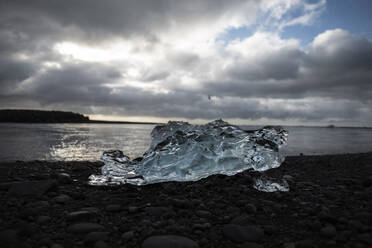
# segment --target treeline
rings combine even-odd
[[[0,110],[0,122],[7,122],[30,123],[85,123],[90,122],[89,118],[83,115],[78,113],[59,111],[53,111],[31,110],[10,110]]]

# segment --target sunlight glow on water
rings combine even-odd
[[[0,126],[0,161],[29,160],[65,160],[63,161],[84,160],[93,161],[100,160],[103,151],[112,150],[121,150],[132,158],[138,157],[149,148],[150,142],[150,133],[155,125],[117,124],[25,124],[3,123]],[[354,153],[372,151],[372,129],[352,128],[327,128],[305,127],[284,127],[289,131],[288,140],[288,145],[285,150],[286,155],[297,155],[301,153],[306,155],[329,154]],[[244,129],[253,129],[258,128],[245,126]]]

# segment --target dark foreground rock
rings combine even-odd
[[[101,163],[83,162],[26,162],[0,163],[0,247],[7,247],[138,247],[251,247],[255,248],[278,247],[296,248],[307,247],[372,247],[372,153],[347,155],[288,157],[281,167],[267,172],[268,176],[285,177],[290,185],[290,191],[270,193],[260,192],[252,188],[252,178],[256,173],[245,172],[231,177],[219,175],[212,176],[197,182],[176,183],[172,182],[142,186],[125,185],[116,187],[93,187],[86,184],[89,174],[98,173]]]
[[[143,241],[142,248],[176,248],[174,247],[181,248],[197,248],[199,247],[197,243],[190,239],[185,237],[174,235],[161,235],[157,236],[152,236]]]

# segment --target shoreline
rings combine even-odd
[[[35,159],[31,160],[0,160],[0,166],[6,164],[27,163],[31,164],[38,163],[63,163],[61,164],[68,163],[94,163],[92,164],[98,163],[102,163],[103,166],[103,161],[99,159],[95,160],[48,160],[38,159]],[[308,157],[315,157],[336,156],[350,156],[368,154],[372,154],[372,151],[365,151],[367,152],[349,153],[339,153],[331,154],[333,153],[319,154],[305,154],[301,153],[297,155],[287,155],[286,154],[285,159],[291,159],[299,157],[299,158]]]
[[[140,186],[126,185],[111,187],[86,185],[88,176],[99,172],[102,162],[54,161],[0,162],[0,199],[4,204],[0,204],[0,242],[7,247],[142,247],[163,247],[170,242],[177,242],[184,247],[297,247],[371,247],[372,241],[372,152],[355,154],[288,156],[280,167],[266,172],[268,176],[280,178],[286,176],[291,191],[269,193],[257,191],[252,186],[252,177],[258,173],[243,172],[234,176],[214,175],[196,182],[169,182]]]

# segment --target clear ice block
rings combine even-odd
[[[151,132],[152,141],[149,150],[144,153],[142,158],[132,160],[122,152],[118,150],[107,151],[103,153],[102,159],[105,163],[102,169],[102,175],[91,175],[89,183],[93,185],[128,184],[141,185],[169,181],[196,181],[214,174],[234,175],[245,170],[263,171],[280,166],[285,158],[281,150],[282,146],[286,144],[287,138],[287,131],[278,126],[269,126],[253,131],[247,131],[221,120],[217,120],[203,125],[192,125],[186,122],[170,121],[165,125],[157,125]]]

